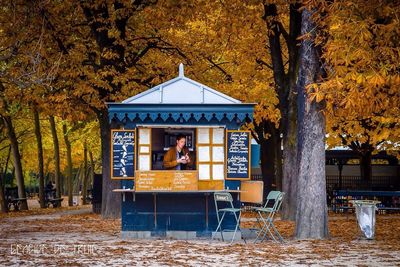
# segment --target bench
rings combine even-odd
[[[353,199],[376,199],[382,202],[377,205],[378,213],[384,212],[382,213],[391,212],[400,212],[400,204],[394,201],[393,202],[394,198],[400,198],[400,191],[358,191],[342,190],[338,190],[334,191],[334,195],[335,203],[332,204],[332,210],[337,213],[338,212],[347,212],[350,210],[354,210],[354,207],[348,205],[349,198]],[[392,200],[388,200],[389,197]]]
[[[50,205],[50,204],[54,207],[52,208],[61,207],[61,204],[63,200],[63,198],[53,198],[51,199],[47,199],[47,205],[45,200],[45,203],[48,208]]]
[[[92,203],[93,198],[92,193],[93,190],[91,189],[87,189],[86,202],[88,203]],[[83,200],[83,197],[81,197],[81,200]]]
[[[6,200],[7,204],[8,210],[11,211],[11,207],[13,207],[14,211],[19,211],[23,202],[27,200],[26,198],[10,198]]]
[[[50,207],[50,204],[53,208],[60,207],[61,207],[61,204],[63,200],[63,198],[45,198],[44,203],[45,201],[45,207]],[[40,199],[38,199],[39,204],[40,203]]]
[[[5,200],[8,210],[11,210],[13,206],[13,210],[15,211],[19,211],[23,202],[27,201],[27,198],[19,198],[18,195],[18,187],[6,187],[5,190]]]
[[[53,208],[60,207],[63,200],[63,198],[57,198],[56,195],[56,189],[47,189],[46,187],[45,192],[45,196],[44,201],[45,207],[50,207],[51,204]],[[38,199],[38,200],[40,204],[40,199]]]

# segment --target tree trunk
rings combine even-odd
[[[272,143],[270,139],[269,139],[262,141],[260,145],[261,161],[261,169],[264,185],[264,196],[266,197],[269,192],[272,188],[272,182],[274,177],[273,177],[275,173],[274,158],[274,151],[271,146]]]
[[[297,152],[297,141],[298,143],[297,134],[297,94],[291,89],[288,101],[289,105],[287,114],[282,119],[284,131],[283,136],[283,183],[282,188],[286,195],[284,198],[282,208],[282,219],[294,221],[296,216],[297,188],[298,169]],[[295,88],[294,84],[292,88]]]
[[[282,148],[282,139],[280,136],[280,131],[277,130],[277,135],[278,139],[276,140],[275,151],[275,178],[276,190],[283,191],[283,152],[281,146]]]
[[[88,167],[87,150],[87,144],[85,139],[84,146],[84,172],[82,186],[82,195],[83,201],[82,199],[82,204],[85,205],[87,204],[86,200],[87,196],[87,189],[88,175],[89,175],[88,171]]]
[[[93,189],[94,175],[95,168],[95,164],[93,159],[93,155],[91,150],[89,150],[90,166],[89,185],[90,184],[92,189]]]
[[[49,118],[51,130],[53,141],[54,152],[55,166],[55,180],[56,192],[56,196],[57,198],[61,198],[61,186],[60,167],[59,147],[59,144],[54,116],[50,116]]]
[[[2,169],[0,169],[0,209],[1,213],[7,213],[8,211],[7,205],[5,201],[5,190],[4,186],[5,182],[5,176]]]
[[[77,190],[78,190],[80,189],[76,187],[80,185],[80,183],[82,175],[82,165],[81,163],[74,177],[73,182],[74,180],[74,185],[73,187]]]
[[[44,166],[43,153],[42,138],[40,126],[40,121],[39,114],[38,110],[34,107],[32,110],[34,114],[34,122],[35,134],[37,142],[38,160],[38,167],[39,189],[39,198],[40,206],[41,208],[45,208],[45,198],[44,183],[45,185],[44,178]]]
[[[253,132],[253,136],[257,141],[260,146],[261,171],[264,184],[264,196],[265,198],[272,189],[272,185],[274,182],[276,187],[280,187],[280,177],[282,170],[280,148],[280,134],[278,129],[276,129],[274,124],[270,122],[264,121],[259,124],[254,123],[255,128],[255,132]],[[267,133],[269,135],[268,140],[264,137]]]
[[[63,123],[63,131],[64,141],[66,146],[67,160],[67,173],[66,177],[67,183],[68,203],[68,206],[73,206],[73,201],[72,178],[73,180],[72,173],[72,168],[73,168],[72,164],[72,160],[71,143],[69,140],[68,135],[67,127],[66,123]]]
[[[4,169],[4,173],[3,170],[0,170],[0,208],[2,213],[4,213],[8,212],[8,207],[5,198],[5,179],[7,174],[8,166],[9,161],[11,152],[11,146],[9,146],[9,148],[8,152]]]
[[[296,217],[297,189],[298,168],[297,167],[297,132],[292,131],[297,129],[290,128],[284,136],[283,139],[283,181],[282,188],[286,195],[285,194],[284,200],[282,206],[282,219],[286,220],[290,220],[294,221]]]
[[[371,181],[372,177],[372,151],[368,150],[369,151],[361,152],[360,157],[360,169],[361,179],[364,181]]]
[[[297,169],[297,161],[296,157],[297,153],[297,128],[296,124],[297,118],[297,93],[295,89],[298,73],[299,38],[301,29],[301,3],[294,3],[290,4],[289,31],[284,39],[286,43],[288,55],[288,68],[286,69],[283,58],[283,54],[281,46],[282,40],[281,36],[285,31],[282,27],[279,17],[277,5],[272,2],[264,2],[264,19],[266,23],[269,47],[273,69],[275,86],[277,94],[279,98],[279,109],[281,113],[281,118],[279,130],[282,135],[283,140],[279,137],[277,156],[277,178],[281,178],[281,183],[277,183],[277,189],[283,191],[287,194],[284,199],[282,218],[287,219],[294,220],[296,211]],[[281,151],[281,145],[283,145],[283,151]]]
[[[296,238],[301,239],[322,239],[328,237],[328,226],[325,173],[325,119],[321,105],[315,102],[310,102],[305,87],[309,84],[316,82],[321,74],[320,58],[318,49],[314,44],[315,32],[316,26],[311,17],[312,13],[308,10],[304,8],[302,16],[302,30],[301,32],[303,36],[307,34],[307,38],[303,39],[301,43],[299,78],[297,86],[298,92],[298,160],[299,164],[296,221]]]
[[[13,126],[11,117],[7,116],[3,116],[2,118],[6,127],[7,131],[7,135],[10,142],[12,152],[16,178],[18,189],[18,197],[21,198],[25,199],[25,201],[22,201],[21,204],[20,209],[23,210],[28,210],[28,204],[27,204],[25,188],[23,173],[22,167],[21,158],[19,151],[18,142],[15,132],[14,126]]]
[[[103,218],[120,218],[121,214],[121,194],[112,192],[113,188],[114,189],[120,188],[120,180],[111,180],[110,175],[110,139],[111,135],[110,130],[110,125],[108,115],[108,110],[105,108],[100,111],[97,114],[100,126],[101,141],[102,163],[102,178],[103,182],[102,187],[102,209],[101,213]]]

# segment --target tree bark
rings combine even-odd
[[[275,147],[274,152],[275,150],[275,178],[276,190],[281,191],[283,191],[283,158],[282,143],[282,139],[280,136],[280,131],[277,130],[277,138]]]
[[[21,198],[25,199],[25,201],[22,201],[21,204],[20,209],[23,210],[28,210],[28,206],[26,198],[25,186],[24,181],[22,166],[17,137],[16,136],[14,127],[10,116],[2,116],[2,118],[6,127],[7,133],[8,138],[10,142],[12,152],[15,171],[16,181],[17,179],[18,193],[18,197]]]
[[[90,183],[92,190],[93,188],[94,174],[95,168],[95,164],[93,159],[93,155],[91,150],[89,150],[90,165],[89,180],[89,185]]]
[[[277,144],[279,159],[277,170],[277,177],[282,179],[281,185],[277,183],[277,188],[282,189],[286,194],[284,199],[282,217],[283,219],[294,220],[296,211],[297,173],[297,107],[297,100],[296,83],[298,75],[299,51],[299,38],[301,31],[301,18],[300,3],[294,3],[289,5],[290,16],[289,17],[289,32],[286,32],[278,18],[278,10],[275,4],[264,4],[264,17],[267,27],[268,38],[272,64],[272,68],[274,75],[275,89],[279,98],[279,109],[281,113],[281,118],[279,130],[283,137],[278,139],[279,143]],[[283,58],[283,54],[281,46],[282,36],[286,43],[288,50],[288,59],[289,66],[286,73]],[[283,145],[283,151],[281,151],[281,145]]]
[[[282,117],[283,131],[283,177],[282,188],[286,195],[283,201],[282,208],[282,220],[290,220],[294,221],[296,217],[297,199],[297,180],[298,176],[297,145],[298,141],[297,136],[297,94],[291,88],[288,101],[287,113]],[[291,81],[292,87],[295,88],[295,81]]]
[[[294,221],[296,217],[297,199],[297,179],[298,175],[297,158],[297,127],[295,128],[290,127],[290,128],[287,132],[283,137],[283,177],[282,188],[286,195],[285,195],[282,206],[282,220],[290,220]]]
[[[267,195],[272,189],[272,185],[274,177],[275,172],[274,159],[274,152],[271,146],[272,142],[271,139],[267,139],[263,141],[262,141],[260,145],[261,161],[261,170],[263,178],[264,188],[264,196],[268,196]]]
[[[264,196],[265,198],[272,189],[273,182],[275,182],[275,186],[279,187],[280,181],[281,169],[277,169],[282,167],[281,161],[280,146],[280,138],[279,136],[280,134],[278,129],[276,129],[274,123],[264,121],[259,124],[253,123],[255,127],[255,132],[253,132],[253,136],[257,142],[260,146],[261,171],[264,184]],[[267,138],[264,137],[266,133],[270,136]]]
[[[365,181],[371,181],[372,177],[372,152],[371,150],[367,150],[360,153],[360,169],[361,179]]]
[[[304,8],[302,16],[302,23],[301,34],[306,37],[301,41],[299,78],[297,86],[298,92],[298,166],[299,168],[298,175],[297,208],[296,217],[296,239],[322,239],[328,237],[328,226],[325,173],[325,119],[322,109],[322,105],[315,102],[310,102],[306,88],[307,85],[318,81],[321,74],[321,69],[319,48],[314,45],[314,40],[316,33],[316,26],[311,17],[312,13],[308,10]]]
[[[40,126],[40,119],[38,110],[34,107],[32,109],[34,117],[34,122],[35,134],[37,142],[38,160],[38,167],[39,189],[39,198],[40,206],[41,208],[45,208],[45,194],[44,183],[45,185],[44,178],[44,166],[43,153],[42,138]]]
[[[7,213],[8,211],[7,204],[6,206],[5,199],[4,182],[5,178],[3,174],[3,172],[1,168],[0,171],[0,209],[1,213]]]
[[[5,190],[4,186],[5,184],[5,177],[4,173],[2,169],[0,169],[0,212],[2,213],[6,213],[8,212],[8,208],[6,203],[5,200]]]
[[[50,125],[53,141],[54,152],[55,168],[55,178],[56,192],[56,196],[57,198],[61,198],[61,186],[60,167],[60,163],[59,148],[59,144],[54,116],[49,116],[49,119]]]
[[[73,201],[72,178],[73,180],[72,173],[72,167],[73,169],[72,162],[72,158],[71,143],[69,140],[68,136],[68,132],[66,123],[63,123],[63,131],[64,141],[66,146],[67,160],[67,173],[66,177],[67,183],[68,205],[73,207]]]
[[[77,183],[78,187],[79,187],[82,175],[82,165],[81,163],[77,171],[74,176],[74,182],[77,181],[79,182],[75,183],[75,186]],[[74,188],[77,190],[79,190],[79,188]]]
[[[8,207],[5,198],[5,179],[7,174],[8,166],[9,161],[11,152],[11,146],[9,146],[8,154],[7,155],[6,162],[4,167],[4,171],[2,170],[0,170],[0,209],[2,213],[4,213],[8,212]]]
[[[87,144],[85,139],[84,146],[84,172],[82,186],[82,195],[83,201],[82,199],[82,204],[85,205],[87,204],[86,197],[87,199],[87,192],[88,174],[89,176],[88,170],[88,166],[87,149]]]
[[[110,125],[108,115],[108,110],[104,108],[97,113],[98,118],[100,126],[101,143],[102,161],[102,178],[103,182],[102,187],[102,209],[101,213],[103,218],[120,218],[121,214],[121,194],[116,193],[112,192],[112,190],[120,187],[120,181],[116,180],[111,180],[110,175],[110,141],[111,135],[110,130]]]

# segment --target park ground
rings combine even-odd
[[[91,206],[52,208],[40,210],[32,203],[31,210],[24,212],[12,212],[0,216],[0,266],[12,266],[16,265],[31,266],[107,266],[111,265],[118,266],[130,265],[141,266],[288,266],[400,266],[400,215],[377,214],[375,241],[362,238],[354,214],[344,215],[330,214],[329,223],[331,237],[327,240],[311,241],[299,241],[292,238],[294,223],[277,220],[276,225],[286,240],[283,245],[270,241],[255,244],[239,242],[231,245],[218,241],[201,240],[185,241],[161,239],[147,240],[123,240],[120,236],[121,220],[103,220],[100,215],[91,213]],[[249,226],[253,223],[250,215],[246,214],[243,227]]]

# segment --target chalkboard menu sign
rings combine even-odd
[[[239,131],[227,130],[226,147],[226,157],[226,180],[246,180],[250,179],[251,172],[251,168],[250,164],[251,160],[250,155],[251,155],[250,150],[251,147],[250,142],[250,131]]]
[[[135,149],[135,130],[112,130],[111,135],[111,179],[130,179],[134,178],[134,166],[135,157],[134,153]]]

